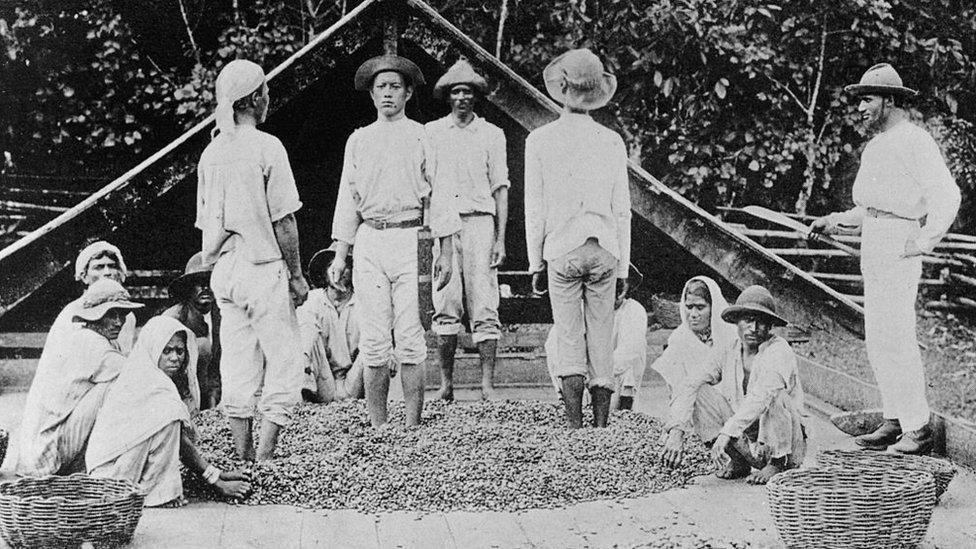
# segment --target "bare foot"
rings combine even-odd
[[[435,396],[435,400],[443,400],[449,402],[455,401],[454,400],[453,386],[442,386]]]
[[[176,498],[158,505],[148,506],[146,507],[163,508],[180,508],[186,506],[188,502],[186,498],[182,494]]]
[[[491,401],[501,400],[501,398],[493,387],[488,385],[483,385],[481,399]]]
[[[749,475],[746,481],[747,483],[757,485],[765,485],[773,476],[786,470],[786,467],[775,464],[775,460],[771,460],[768,464],[758,471]]]
[[[732,459],[721,469],[720,469],[715,473],[718,478],[728,480],[744,478],[750,474],[751,468],[748,463],[740,459]]]

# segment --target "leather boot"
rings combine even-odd
[[[885,419],[880,426],[871,433],[855,437],[855,444],[865,449],[874,450],[883,450],[897,441],[902,432],[898,419]]]
[[[607,427],[608,421],[610,404],[613,391],[611,389],[600,387],[592,387],[590,390],[591,396],[591,400],[593,411],[593,427]]]
[[[931,429],[927,424],[920,429],[903,433],[897,442],[889,447],[889,450],[900,454],[923,455],[930,453],[934,445],[934,435]]]
[[[582,427],[582,399],[584,388],[584,379],[582,375],[573,375],[561,377],[561,385],[562,397],[566,411],[567,422],[569,427],[575,429]]]

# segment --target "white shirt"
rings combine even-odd
[[[852,191],[855,208],[830,215],[832,224],[861,225],[867,208],[873,208],[911,219],[927,218],[915,242],[922,252],[931,252],[948,231],[957,214],[960,203],[960,191],[947,167],[936,142],[929,133],[907,120],[903,120],[871,139],[865,147]]]
[[[503,130],[476,115],[465,127],[458,126],[453,115],[449,114],[443,118],[427,123],[425,127],[438,160],[434,186],[447,186],[454,199],[459,214],[481,213],[495,215],[496,209],[493,193],[501,187],[510,187],[506,155],[506,140]]]
[[[246,124],[230,134],[220,134],[204,149],[198,168],[197,213],[195,225],[203,234],[204,264],[213,264],[222,253],[241,248],[249,261],[256,264],[280,260],[282,256],[272,224],[301,208],[301,204],[285,148],[277,138]]]
[[[445,188],[432,185],[433,175],[436,171],[436,158],[422,124],[405,117],[392,122],[381,119],[355,131],[347,141],[332,231],[333,239],[354,245],[357,230],[362,220],[389,222],[406,221],[422,217],[422,200],[430,195],[430,225],[433,236],[440,237],[451,235],[460,229],[460,220]]]
[[[563,113],[560,118],[531,132],[525,142],[525,220],[529,270],[535,272],[542,269],[543,260],[553,260],[571,251],[593,237],[618,259],[617,277],[626,279],[630,258],[631,230],[631,212],[626,149],[620,135],[599,124],[586,114]]]

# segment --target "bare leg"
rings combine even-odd
[[[337,383],[332,371],[328,364],[323,364],[315,374],[317,402],[327,404],[332,402],[337,399]]]
[[[253,422],[252,418],[242,418],[230,417],[228,421],[234,443],[237,458],[244,461],[255,461],[255,456],[253,441],[252,428]]]
[[[385,365],[377,367],[368,366],[364,370],[364,379],[365,395],[369,417],[371,424],[374,428],[386,424],[388,420],[387,403],[390,379],[389,374],[389,366]]]
[[[264,418],[260,424],[259,441],[257,452],[257,461],[263,461],[272,459],[276,448],[281,427],[277,424]]]
[[[401,382],[403,389],[407,426],[415,426],[420,425],[424,399],[425,362],[417,364],[402,364],[401,369]]]
[[[454,401],[453,386],[453,374],[456,350],[458,339],[458,335],[441,335],[439,338],[439,356],[440,366],[441,386],[435,398],[441,400]]]
[[[498,340],[490,339],[478,343],[479,356],[482,370],[482,379],[481,383],[482,391],[482,399],[487,400],[496,400],[498,397],[493,386],[493,379],[496,361],[497,347]]]

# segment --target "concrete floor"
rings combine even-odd
[[[542,548],[635,547],[671,540],[669,547],[723,547],[722,543],[745,542],[751,547],[782,547],[768,510],[765,489],[737,481],[723,481],[711,476],[699,477],[694,485],[642,498],[589,502],[563,508],[512,513],[490,512],[464,512],[421,514],[410,512],[368,514],[355,511],[315,511],[286,506],[236,506],[213,502],[193,503],[182,509],[145,509],[131,548],[242,548],[246,547],[303,548],[311,547],[398,548],[538,547]],[[976,475],[969,471],[957,475],[935,510],[924,548],[976,548]],[[811,448],[808,465],[820,449],[852,446],[849,438],[817,414],[810,424]],[[19,422],[24,393],[0,394],[0,426],[12,431]],[[659,383],[643,387],[640,410],[655,415],[663,415],[667,400],[664,388]],[[505,389],[502,395],[511,398],[555,398],[545,389]],[[0,472],[7,479],[11,477],[9,458]],[[476,398],[477,392],[460,392],[460,398]],[[701,537],[714,540],[712,545],[695,544]]]

